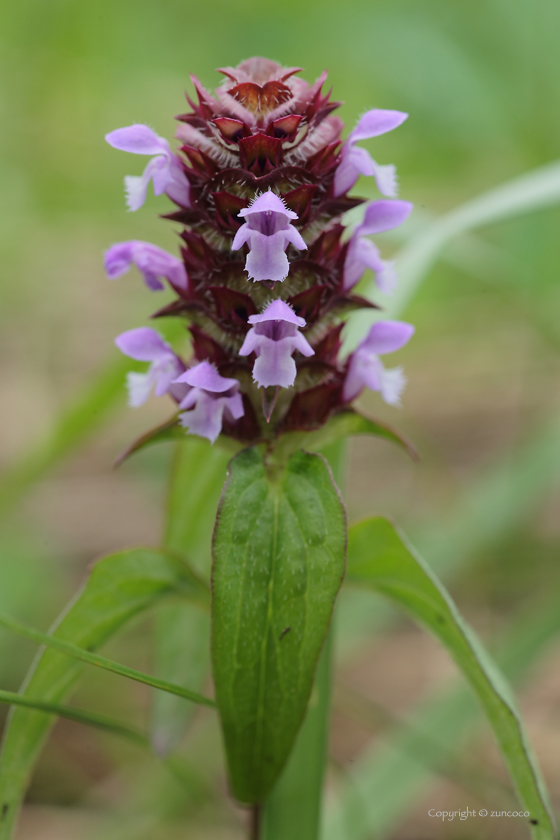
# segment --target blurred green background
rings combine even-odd
[[[311,82],[325,67],[348,126],[368,107],[395,108],[411,113],[404,126],[370,145],[378,162],[398,164],[402,197],[414,201],[417,211],[401,234],[405,239],[460,202],[557,158],[560,132],[558,49],[560,6],[555,0],[391,0],[261,3],[254,1],[187,3],[176,0],[23,0],[1,8],[0,256],[2,275],[0,318],[2,421],[0,463],[6,475],[0,548],[0,608],[41,628],[47,627],[82,580],[88,562],[103,553],[132,544],[159,542],[169,450],[156,447],[114,473],[111,460],[131,439],[169,413],[161,400],[132,413],[119,386],[107,412],[92,402],[54,443],[48,438],[60,415],[104,370],[120,363],[113,336],[145,322],[167,293],[155,299],[132,274],[110,284],[104,277],[101,252],[114,242],[135,237],[174,249],[174,226],[156,218],[169,204],[152,196],[136,215],[125,212],[122,175],[141,173],[145,160],[117,153],[102,140],[106,131],[143,121],[171,140],[192,71],[210,88],[220,82],[215,69],[257,54],[306,69],[302,75]],[[401,412],[386,408],[373,394],[363,400],[363,409],[401,427],[422,453],[417,465],[382,441],[354,440],[350,446],[346,493],[351,520],[374,512],[394,516],[441,574],[460,607],[493,649],[507,648],[522,707],[556,807],[560,805],[560,640],[553,620],[560,590],[560,409],[559,236],[560,210],[549,209],[490,226],[451,243],[404,314],[418,332],[400,358],[410,380]],[[421,768],[421,783],[407,787],[406,773],[391,777],[391,743],[455,686],[455,670],[435,643],[402,619],[365,631],[363,601],[347,596],[339,620],[338,671],[341,689],[335,700],[328,795],[333,803],[356,766],[376,766],[370,794],[387,809],[372,837],[413,840],[526,837],[524,828],[512,819],[441,824],[426,815],[430,808],[500,807],[511,800],[508,780],[481,720],[433,754],[423,741],[401,759]],[[123,744],[69,722],[58,722],[38,767],[19,829],[18,840],[242,838],[244,815],[227,802],[217,729],[209,714],[197,714],[183,745],[193,776],[186,795],[158,766]],[[141,722],[147,717],[148,693],[115,677],[88,673],[75,699],[77,704]],[[33,647],[0,634],[0,687],[16,691],[33,656]],[[149,670],[152,626],[146,621],[110,645],[110,655]],[[384,255],[395,249],[400,240],[386,238]],[[373,196],[371,184],[359,184],[355,192]]]

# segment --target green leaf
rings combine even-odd
[[[332,644],[334,628],[332,622],[318,662],[314,685],[305,717],[286,765],[265,803],[262,812],[262,840],[284,840],[295,836],[300,840],[318,840],[321,830],[322,798],[328,751],[330,702],[331,696],[331,676]],[[345,442],[342,438],[324,448],[323,453],[331,468],[335,482],[340,487],[343,482]],[[336,612],[333,618],[336,625]]]
[[[282,460],[303,447],[307,451],[315,451],[331,444],[343,438],[354,435],[371,435],[381,437],[394,443],[403,448],[416,460],[418,456],[412,444],[402,435],[391,427],[378,421],[366,417],[353,410],[345,410],[333,416],[321,429],[313,431],[293,431],[282,434],[272,452],[272,457]]]
[[[151,549],[133,549],[108,556],[96,563],[82,590],[58,620],[51,632],[58,638],[90,651],[97,649],[130,619],[169,595],[181,595],[189,599],[193,594],[192,574],[186,565],[175,556]],[[53,723],[51,715],[18,707],[11,714],[4,737],[0,762],[0,840],[8,840],[36,759]],[[54,650],[39,651],[20,693],[33,700],[58,704],[65,698],[83,669],[82,663]]]
[[[232,791],[240,802],[258,803],[266,797],[287,760],[305,713],[317,662],[329,625],[336,596],[344,574],[346,533],[345,510],[324,458],[301,452],[292,455],[284,469],[270,475],[257,448],[242,451],[231,463],[228,480],[220,503],[213,542],[212,609],[212,658],[216,695],[223,728]]]
[[[390,522],[382,518],[373,518],[358,524],[350,530],[349,547],[348,581],[373,589],[389,597],[432,631],[447,648],[481,704],[497,739],[525,810],[530,811],[533,836],[542,840],[549,840],[555,836],[553,821],[547,800],[546,790],[507,684],[471,629],[464,623],[449,595],[424,562],[406,542]]]
[[[224,483],[229,456],[206,440],[195,436],[185,438],[183,430],[182,440],[177,442],[169,486],[164,541],[166,547],[189,557],[190,561],[205,579],[210,579],[211,540],[219,498]],[[170,604],[158,611],[155,623],[155,669],[160,678],[178,684],[201,690],[208,677],[210,666],[210,629],[209,616],[182,604]],[[183,734],[195,710],[176,697],[158,692],[153,695],[151,722],[152,741],[158,755],[166,755],[172,750]]]
[[[305,717],[286,765],[263,808],[262,840],[282,840],[296,836],[300,840],[316,840],[320,835],[320,825],[323,784],[328,754],[329,720],[331,686],[332,626],[319,659],[313,689]]]

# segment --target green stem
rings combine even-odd
[[[39,631],[0,613],[0,625],[19,635],[38,643],[54,649],[87,663],[176,695],[193,702],[215,708],[216,704],[212,699],[178,685],[157,678],[120,664],[67,642]]]
[[[261,833],[256,840],[319,840],[321,826],[322,791],[328,751],[329,721],[331,690],[331,667],[334,630],[332,623],[318,663],[314,688],[305,719],[286,767],[263,808]],[[333,476],[338,486],[342,484],[344,459],[344,441],[338,441],[322,450],[333,471]]]

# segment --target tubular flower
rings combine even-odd
[[[155,195],[166,194],[180,206],[190,207],[190,191],[189,184],[179,159],[171,152],[168,141],[160,137],[147,126],[140,124],[135,125],[115,130],[106,135],[105,139],[113,148],[132,153],[153,156],[141,176],[125,176],[125,191],[128,209],[132,211],[138,210],[145,203],[148,184],[152,180]]]
[[[406,383],[402,368],[385,369],[378,356],[399,350],[408,342],[414,332],[414,327],[408,323],[395,321],[380,321],[373,325],[368,334],[350,358],[343,388],[343,402],[350,402],[360,394],[364,387],[374,391],[380,391],[383,398],[388,404],[396,406],[400,404],[400,397]]]
[[[285,68],[264,58],[252,58],[235,67],[222,68],[226,80],[211,94],[193,77],[195,101],[187,97],[188,110],[177,118],[180,148],[175,152],[149,128],[139,125],[111,132],[106,138],[113,147],[154,157],[141,178],[127,179],[130,208],[140,207],[151,179],[156,193],[165,192],[176,204],[165,218],[180,226],[181,249],[176,257],[148,244],[135,241],[112,246],[105,256],[109,278],[120,276],[134,263],[152,289],[167,281],[175,295],[155,316],[183,318],[191,337],[192,361],[187,369],[164,343],[167,361],[178,366],[172,380],[163,378],[154,356],[148,375],[158,394],[165,389],[180,406],[180,422],[189,432],[215,440],[220,433],[244,444],[271,443],[284,432],[317,429],[338,412],[350,410],[349,403],[367,384],[395,404],[403,374],[384,370],[378,358],[388,347],[376,345],[378,324],[350,359],[341,358],[341,330],[350,312],[375,305],[352,293],[366,266],[374,269],[378,286],[386,289],[391,285],[392,263],[382,260],[370,236],[404,222],[412,206],[407,202],[384,200],[368,203],[347,194],[361,172],[374,174],[383,193],[394,195],[394,167],[379,167],[357,143],[391,130],[406,118],[401,112],[372,110],[363,115],[345,143],[341,138],[343,122],[333,113],[339,105],[323,92],[326,72],[311,85],[297,77],[298,68]],[[341,222],[348,210],[366,204],[364,222],[348,237]],[[391,349],[406,343],[413,328],[403,325]],[[141,402],[139,384],[135,390],[134,405]],[[149,390],[145,377],[143,394]]]
[[[221,432],[224,413],[232,422],[240,419],[244,413],[243,402],[239,390],[239,382],[235,379],[222,377],[211,363],[203,361],[177,378],[174,384],[182,384],[190,386],[187,394],[180,403],[180,409],[189,409],[179,415],[182,426],[188,429],[190,433],[205,437],[213,443]]]
[[[298,215],[287,208],[281,198],[270,190],[253,200],[250,206],[241,210],[238,215],[246,219],[245,224],[237,231],[231,246],[231,250],[238,250],[245,244],[250,245],[245,267],[250,279],[257,281],[267,280],[274,281],[284,281],[288,274],[289,264],[285,251],[290,242],[299,250],[308,249],[300,233],[292,226],[291,221],[297,219]]]
[[[408,217],[412,209],[412,204],[405,201],[394,201],[381,200],[370,203],[366,208],[364,220],[355,230],[350,240],[344,266],[344,275],[343,286],[344,290],[350,290],[360,279],[365,269],[370,268],[376,275],[376,283],[381,290],[388,293],[392,291],[396,283],[396,274],[393,261],[383,261],[376,245],[370,240],[365,237],[392,229],[403,223]]]
[[[121,334],[115,339],[115,343],[122,353],[138,361],[151,362],[149,369],[146,373],[129,372],[127,376],[127,382],[129,394],[129,404],[133,407],[138,407],[146,402],[153,388],[155,396],[162,396],[169,392],[177,400],[182,399],[185,392],[184,386],[172,386],[173,381],[185,370],[185,366],[168,345],[154,329],[142,327]]]
[[[384,195],[393,198],[397,195],[396,169],[394,165],[379,165],[371,156],[368,151],[355,145],[359,141],[372,138],[388,132],[396,128],[404,122],[408,115],[399,111],[373,109],[364,114],[350,135],[342,150],[341,161],[336,171],[334,181],[334,193],[336,197],[348,191],[356,182],[360,174],[367,176],[374,176],[378,190]]]
[[[315,352],[298,329],[306,324],[305,319],[298,317],[289,305],[280,300],[275,300],[268,305],[261,315],[251,315],[248,320],[252,327],[247,334],[238,354],[245,356],[255,353],[257,357],[253,369],[253,378],[259,387],[278,386],[286,388],[293,385],[296,377],[297,369],[292,355],[296,350],[306,357],[312,356]]]
[[[166,278],[172,286],[181,291],[186,291],[188,287],[188,278],[183,262],[157,246],[143,241],[132,240],[113,245],[105,254],[104,262],[107,275],[109,279],[115,279],[127,273],[133,263],[143,275],[146,285],[152,290],[158,291],[165,288],[159,277]]]

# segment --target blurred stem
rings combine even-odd
[[[262,810],[260,805],[254,805],[251,811],[249,840],[260,840],[261,836],[261,822]]]
[[[331,624],[318,664],[314,686],[307,712],[292,753],[284,770],[270,797],[263,806],[261,835],[255,835],[256,840],[318,840],[320,832],[322,793],[328,750],[329,720],[331,688],[331,664],[334,628]],[[345,446],[343,440],[324,448],[323,453],[331,467],[335,481],[339,487],[342,483]]]

